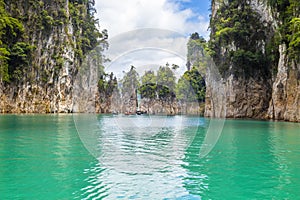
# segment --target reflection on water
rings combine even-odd
[[[300,147],[300,124],[277,122],[268,122],[241,120],[227,120],[220,138],[214,149],[204,158],[199,158],[199,152],[209,125],[209,120],[203,118],[176,116],[178,117],[148,116],[68,115],[0,115],[0,199],[177,199],[297,199],[300,195]]]
[[[198,129],[205,124],[204,119],[179,117],[169,117],[159,116],[155,117],[143,116],[138,117],[139,124],[136,123],[136,117],[123,117],[117,116],[113,117],[105,116],[98,117],[99,124],[98,147],[98,153],[92,153],[98,156],[99,164],[91,169],[92,175],[89,177],[88,182],[96,183],[97,187],[88,186],[83,189],[89,197],[98,195],[99,189],[107,191],[106,195],[107,199],[125,198],[139,198],[146,199],[150,197],[155,199],[159,199],[163,197],[172,199],[190,195],[184,186],[184,182],[183,177],[187,177],[187,170],[181,166],[188,164],[183,161],[186,149],[194,139]],[[82,139],[84,133],[80,133]],[[76,119],[79,124],[81,120]],[[102,173],[97,177],[99,171]],[[205,133],[202,132],[202,139]],[[103,167],[106,170],[102,171]]]

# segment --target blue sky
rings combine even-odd
[[[211,4],[211,0],[169,0],[178,3],[180,6],[180,10],[190,9],[196,14],[195,16],[188,19],[186,20],[193,22],[199,20],[196,18],[200,15],[203,16],[206,21],[209,21],[209,16],[211,12],[210,9]]]
[[[181,10],[190,8],[191,9],[196,13],[205,15],[205,16],[209,17],[210,12],[211,0],[170,0],[172,3],[172,1],[176,3],[180,4],[181,7],[180,8]]]

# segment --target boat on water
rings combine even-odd
[[[140,110],[136,111],[136,113],[137,115],[148,114],[147,111],[141,111]]]
[[[135,113],[133,112],[125,112],[124,115],[136,115],[134,114],[139,115],[148,114],[147,111],[136,111]]]
[[[141,104],[141,94],[139,94],[138,90],[135,90],[135,98],[131,98],[132,101],[135,101],[136,107],[137,108],[133,109],[132,106],[130,106],[125,109],[128,110],[124,112],[124,115],[141,115],[148,114],[148,112],[146,111],[141,110],[140,106]]]

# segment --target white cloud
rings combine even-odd
[[[100,18],[100,26],[105,29],[107,29],[110,37],[116,36],[121,33],[141,28],[155,28],[172,30],[186,35],[195,32],[206,37],[208,36],[208,20],[205,19],[204,14],[198,13],[194,13],[191,9],[179,10],[179,5],[166,0],[96,0],[97,18]]]
[[[123,71],[128,72],[130,69],[131,65],[135,66],[137,71],[141,77],[143,75],[145,71],[149,70],[153,70],[155,71],[160,67],[158,66],[163,66],[167,63],[171,64],[175,63],[180,66],[181,66],[180,69],[176,70],[175,74],[178,78],[185,70],[185,66],[184,68],[186,62],[185,59],[175,54],[163,50],[151,49],[143,49],[132,52],[129,52],[111,62],[106,68],[107,71],[113,71],[116,76],[120,79],[124,75]]]
[[[145,70],[154,68],[163,65],[167,63],[180,65],[180,69],[178,70],[181,74],[185,71],[186,55],[186,45],[188,37],[192,32],[197,32],[207,38],[209,34],[207,30],[209,22],[201,13],[194,13],[191,9],[179,10],[179,4],[173,3],[167,0],[96,0],[97,17],[100,19],[100,28],[108,30],[110,48],[105,54],[113,61],[109,63],[106,63],[107,71],[113,71],[119,78],[123,75],[122,71],[128,71],[133,64],[142,75]]]

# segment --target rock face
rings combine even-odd
[[[90,15],[88,10],[92,2],[82,1],[62,0],[46,1],[32,1],[20,0],[18,1],[6,1],[5,8],[8,13],[13,17],[19,20],[24,26],[23,40],[33,46],[32,59],[28,61],[28,65],[20,70],[21,75],[19,79],[15,79],[8,82],[4,82],[0,81],[0,112],[5,113],[64,113],[73,112],[73,101],[74,83],[78,69],[81,64],[82,57],[87,51],[81,36],[86,33],[83,27],[83,22],[87,24],[91,22],[84,21]]]
[[[149,114],[169,115],[173,115],[178,114],[180,113],[179,106],[177,102],[178,101],[164,101],[156,99],[152,99],[152,100],[145,98],[146,99],[142,99],[141,103],[140,108],[141,111],[145,111]]]
[[[267,81],[252,78],[248,79],[241,79],[243,78],[235,79],[232,74],[227,80],[222,79],[218,81],[208,79],[207,82],[208,83],[206,97],[206,107],[205,116],[219,117],[238,118],[251,118],[262,119],[266,118],[266,112],[268,108],[270,99],[271,99],[270,86]]]
[[[97,66],[99,64],[97,59],[93,59],[93,55],[92,54],[87,56],[78,72],[75,78],[74,77],[73,94],[73,112],[78,113],[94,113],[96,112],[97,92],[98,91],[97,80],[99,80],[99,70]]]
[[[225,29],[221,30],[216,28],[216,23],[211,23],[212,29],[211,38],[214,43],[220,46],[214,48],[222,55],[216,59],[216,68],[220,70],[220,75],[219,79],[215,79],[209,78],[214,74],[219,74],[215,71],[208,68],[207,75],[207,80],[206,107],[205,116],[236,118],[246,118],[265,119],[284,120],[296,122],[300,122],[300,66],[298,62],[289,55],[285,44],[272,44],[269,39],[273,37],[278,28],[278,24],[282,24],[278,18],[279,14],[268,5],[266,1],[250,0],[249,3],[250,9],[258,15],[259,23],[257,27],[261,26],[263,31],[256,37],[252,39],[248,37],[249,44],[239,44],[239,40],[233,36],[231,29]],[[263,60],[256,65],[261,67],[255,68],[254,64],[250,69],[248,62],[243,63],[242,59],[235,67],[233,63],[235,53],[244,47],[243,52],[247,51],[247,45],[251,49],[250,43],[256,46],[254,52],[260,51],[268,60]],[[227,23],[226,18],[217,12],[224,7],[230,8],[230,4],[234,4],[233,2],[221,1],[216,0],[212,2],[212,19],[220,22]],[[268,45],[275,45],[275,51],[269,53],[273,55],[279,54],[277,58],[271,62],[268,56]],[[235,1],[237,10],[241,8],[244,1],[241,2]],[[229,44],[221,40],[221,35],[226,32],[223,37],[230,41]],[[226,73],[221,73],[226,63]],[[249,57],[253,54],[245,54]],[[277,70],[277,74],[272,72]],[[222,41],[218,43],[214,41]],[[231,17],[230,14],[226,17]]]
[[[207,66],[206,87],[205,107],[205,111],[204,115],[208,117],[211,117],[222,118],[226,117],[227,106],[226,102],[227,98],[226,93],[226,85],[223,80],[218,70],[213,61],[210,61],[208,67]]]
[[[281,44],[280,48],[280,58],[278,66],[278,72],[273,84],[272,99],[270,103],[268,113],[268,117],[273,119],[300,122],[300,64],[295,62],[291,63],[288,63],[288,57],[285,52],[286,52],[286,46]]]

